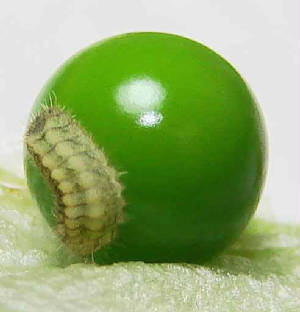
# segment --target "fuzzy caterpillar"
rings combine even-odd
[[[57,222],[56,230],[62,238],[68,248],[77,255],[87,255],[111,242],[116,234],[118,226],[123,220],[123,209],[125,202],[122,196],[123,187],[118,180],[118,175],[115,169],[108,164],[105,154],[95,143],[91,137],[72,116],[60,107],[44,106],[40,112],[34,116],[28,127],[25,137],[26,148],[47,181],[55,196],[55,215]]]

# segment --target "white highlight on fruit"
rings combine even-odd
[[[152,127],[156,126],[162,121],[163,117],[161,113],[153,111],[149,111],[151,112],[147,112],[143,114],[142,114],[138,121],[138,124],[145,127]]]
[[[147,76],[143,77],[135,78],[129,80],[120,85],[117,90],[116,95],[116,100],[121,109],[128,113],[138,114],[156,110],[160,108],[166,96],[166,92],[161,83]]]

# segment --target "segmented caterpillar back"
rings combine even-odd
[[[122,194],[123,187],[118,180],[118,175],[115,169],[108,164],[106,156],[94,142],[91,137],[70,114],[61,108],[53,106],[45,106],[39,113],[35,115],[29,125],[25,138],[25,142],[29,153],[48,182],[55,195],[56,206],[55,213],[57,221],[57,231],[70,250],[79,255],[87,255],[111,242],[117,231],[119,225],[123,220],[123,208],[125,204]]]

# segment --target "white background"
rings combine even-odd
[[[249,83],[261,105],[265,117],[269,135],[270,152],[268,177],[259,212],[276,220],[284,222],[299,222],[299,49],[299,0],[140,0],[0,0],[0,151],[2,156],[0,166],[4,163],[8,170],[16,164],[22,166],[20,150],[23,129],[31,106],[41,87],[58,66],[76,52],[89,44],[109,36],[126,32],[139,31],[155,31],[175,33],[192,38],[207,45],[222,55],[233,64]]]

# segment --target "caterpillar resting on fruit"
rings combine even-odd
[[[25,136],[25,143],[29,153],[47,181],[55,196],[56,209],[55,214],[57,222],[57,231],[70,250],[79,255],[87,255],[109,243],[116,234],[118,225],[123,221],[123,208],[125,204],[122,194],[123,187],[118,180],[118,175],[115,169],[109,165],[105,155],[79,123],[73,119],[71,115],[59,107],[45,106],[39,113],[35,115],[30,123]]]

